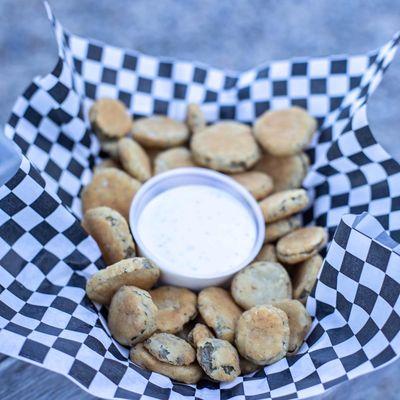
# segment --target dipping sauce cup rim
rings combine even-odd
[[[193,279],[201,281],[216,278],[221,278],[228,277],[237,272],[252,262],[259,252],[263,244],[265,235],[265,223],[261,209],[254,197],[242,186],[230,177],[221,173],[208,169],[197,167],[187,167],[183,168],[178,168],[156,175],[143,184],[135,196],[131,204],[129,218],[130,228],[137,246],[141,254],[145,257],[153,261],[161,270],[171,274]],[[248,256],[238,265],[226,270],[207,275],[198,275],[171,267],[167,265],[155,254],[146,247],[142,240],[138,230],[138,222],[142,211],[151,200],[161,193],[169,189],[180,186],[191,185],[191,184],[208,185],[225,191],[232,195],[242,203],[248,210],[253,218],[256,231],[256,238],[252,249]]]

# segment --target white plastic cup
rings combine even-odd
[[[260,208],[258,204],[251,194],[243,187],[231,178],[223,174],[208,169],[198,168],[178,168],[158,175],[152,178],[145,183],[136,194],[131,205],[129,219],[130,227],[140,255],[147,258],[155,263],[161,269],[161,281],[165,284],[184,287],[196,290],[200,290],[209,286],[223,285],[237,272],[252,262],[259,252],[263,244],[265,235],[265,222]],[[161,257],[148,249],[140,236],[138,229],[138,221],[141,213],[145,207],[151,200],[164,191],[180,186],[191,185],[197,184],[206,185],[226,191],[240,201],[243,206],[247,208],[254,220],[254,224],[256,228],[256,238],[251,251],[243,261],[229,270],[221,272],[216,272],[207,276],[202,277],[190,275],[190,271],[185,271],[174,269],[164,263]]]

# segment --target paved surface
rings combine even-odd
[[[400,0],[305,0],[301,1],[239,0],[113,0],[49,0],[58,17],[71,31],[96,38],[122,47],[132,47],[150,54],[194,59],[228,69],[245,69],[267,60],[301,56],[364,52],[384,44],[400,27]],[[0,125],[4,124],[15,100],[35,75],[43,75],[51,70],[56,60],[56,46],[40,0],[0,0]],[[81,399],[92,398],[66,379],[36,367],[0,356],[0,399]],[[369,108],[369,118],[375,136],[394,157],[400,159],[400,114],[398,110],[400,95],[400,62],[397,58],[371,101]],[[398,400],[400,391],[400,361],[374,374],[341,386],[338,392],[329,393],[323,398],[331,400],[346,396],[348,400],[375,399]]]

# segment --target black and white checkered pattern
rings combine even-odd
[[[179,398],[214,399],[242,398],[251,399],[303,398],[318,394],[344,381],[369,372],[396,359],[400,352],[400,306],[398,300],[400,289],[400,238],[400,167],[375,140],[369,129],[366,114],[366,103],[393,57],[399,42],[398,36],[381,48],[367,55],[299,59],[274,62],[240,73],[229,73],[201,64],[158,58],[113,47],[67,33],[48,11],[59,45],[59,61],[51,74],[35,80],[17,101],[6,128],[6,134],[16,142],[26,156],[17,174],[0,189],[0,352],[37,364],[66,376],[97,397],[175,399]],[[92,167],[99,158],[99,145],[88,124],[87,112],[94,99],[105,96],[119,98],[125,103],[134,117],[156,114],[164,114],[183,120],[187,102],[200,103],[209,122],[230,117],[249,124],[265,110],[297,105],[304,107],[318,119],[320,128],[309,151],[313,166],[304,183],[315,203],[304,215],[306,221],[328,227],[331,243],[319,279],[307,305],[314,319],[311,331],[299,354],[282,360],[250,376],[237,378],[234,382],[221,384],[204,381],[195,386],[181,384],[161,375],[145,371],[127,361],[127,351],[112,339],[105,323],[105,310],[97,308],[84,296],[86,278],[103,265],[96,243],[86,236],[79,224],[80,206],[79,191],[90,180]]]

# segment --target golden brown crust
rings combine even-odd
[[[155,333],[143,343],[145,347],[156,359],[174,365],[188,365],[193,363],[196,359],[196,353],[192,346],[184,340],[174,335],[167,333]]]
[[[316,120],[307,113],[304,109],[297,107],[273,111],[267,111],[260,116],[256,121],[254,125],[254,133],[258,141],[265,151],[276,156],[286,156],[298,153],[304,149],[310,142],[317,127]]]
[[[83,213],[95,207],[106,206],[118,211],[127,220],[129,220],[129,212],[131,203],[134,196],[141,186],[140,182],[131,177],[121,170],[114,168],[103,168],[103,169],[96,171],[91,182],[85,187],[81,194]]]
[[[185,147],[177,147],[175,148],[169,149],[159,153],[154,160],[154,174],[158,174],[175,168],[188,167],[195,167],[190,150]]]
[[[146,291],[133,286],[122,286],[113,296],[110,304],[108,316],[108,326],[113,337],[122,345],[131,346],[146,339],[154,333],[157,328],[156,322],[157,308],[153,302],[149,293]]]
[[[289,233],[296,229],[300,228],[302,219],[300,214],[266,224],[265,231],[265,242],[269,243],[274,242]]]
[[[304,339],[308,332],[311,326],[311,317],[303,305],[297,300],[285,300],[273,305],[285,312],[288,318],[289,323],[290,335],[288,349],[288,355],[295,355],[303,343]]]
[[[132,119],[125,106],[121,101],[115,99],[103,98],[94,102],[89,112],[89,117],[93,130],[97,133],[109,138],[121,138],[130,132],[132,127]]]
[[[196,317],[197,313],[197,298],[196,294],[185,288],[169,286],[162,286],[151,291],[150,293],[159,310],[157,320],[158,330],[162,332],[173,333],[179,332],[187,322]]]
[[[285,190],[300,188],[309,168],[309,159],[305,153],[301,153],[283,157],[276,157],[269,154],[265,153],[254,167],[255,170],[268,174],[274,180],[274,191],[279,192]]]
[[[143,343],[139,343],[130,350],[130,357],[131,361],[140,366],[148,370],[162,374],[180,382],[188,384],[195,384],[203,377],[203,372],[197,363],[185,366],[177,366],[162,362],[151,355],[144,347]]]
[[[198,304],[199,312],[207,325],[213,329],[218,338],[226,340],[230,342],[234,342],[234,336],[236,323],[243,311],[236,305],[229,292],[219,287],[209,287],[201,291],[198,296]]]
[[[88,297],[92,300],[101,304],[107,305],[111,302],[111,298],[117,290],[123,286],[135,286],[144,289],[149,289],[155,285],[160,275],[160,269],[148,260],[140,257],[127,259],[122,260],[108,267],[97,272],[87,281],[86,290]]]
[[[206,122],[204,114],[201,109],[199,105],[193,103],[189,104],[188,103],[186,121],[191,133],[194,134],[202,130],[206,127]]]
[[[252,167],[258,160],[260,156],[260,151],[249,127],[237,122],[228,121],[217,123],[207,127],[194,135],[191,142],[191,148],[195,162],[200,165],[220,171],[230,173],[242,172]]]
[[[135,257],[135,246],[127,223],[123,216],[118,212],[108,207],[97,207],[89,210],[85,213],[82,221],[82,225],[87,232],[92,236],[97,243],[102,253],[102,255],[107,265],[113,264],[123,259]]]
[[[208,338],[214,338],[214,336],[207,326],[201,323],[196,323],[196,324],[193,329],[189,332],[188,336],[188,340],[196,347],[200,341],[202,341]]]
[[[250,171],[242,173],[233,175],[231,177],[244,187],[254,196],[256,200],[260,200],[272,193],[274,188],[274,184],[272,178],[268,175],[264,173],[256,171]]]
[[[165,116],[158,115],[138,120],[136,120],[133,126],[132,133],[135,140],[145,147],[162,149],[181,145],[187,141],[189,137],[189,131],[186,125],[179,121],[174,120]]]
[[[288,319],[285,313],[281,310],[268,304],[254,307],[243,313],[238,322],[235,341],[239,353],[245,358],[258,365],[269,365],[279,360],[285,356],[288,348],[290,333]]]
[[[148,156],[144,150],[137,142],[132,139],[128,138],[124,138],[119,140],[118,145],[118,151],[119,159],[125,171],[135,178],[141,182],[148,180],[151,176],[151,165],[150,160]]]
[[[278,262],[276,254],[276,250],[274,245],[270,244],[264,244],[256,258],[255,261],[261,261]]]
[[[216,381],[227,382],[234,380],[240,373],[239,356],[236,349],[228,341],[214,338],[208,338],[199,342],[197,348],[197,361],[207,375]]]
[[[318,253],[312,257],[306,260],[300,264],[293,267],[295,268],[293,276],[293,297],[298,300],[305,304],[309,295],[313,288],[317,279],[318,274],[323,262],[322,258]]]
[[[309,200],[307,193],[304,189],[293,189],[272,194],[260,202],[259,204],[263,213],[265,221],[269,223],[282,219],[297,213],[307,207]]]
[[[277,256],[280,261],[289,264],[295,264],[304,261],[313,256],[327,243],[327,234],[325,229],[321,227],[304,227],[296,230],[283,237],[277,243]]]
[[[251,264],[236,274],[233,279],[231,285],[231,292],[236,303],[246,310],[257,305],[270,304],[284,299],[288,299],[292,297],[292,290],[290,278],[285,268],[279,263],[263,261],[259,261]]]

